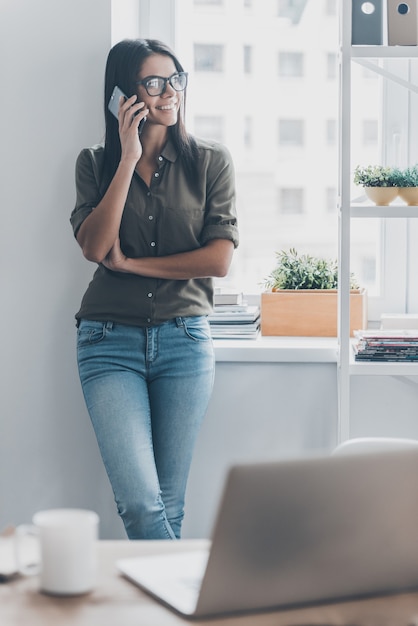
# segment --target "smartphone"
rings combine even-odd
[[[118,119],[119,103],[120,97],[123,97],[126,101],[127,97],[118,86],[115,86],[109,101],[108,106],[109,111]],[[138,130],[139,135],[141,135],[143,128],[147,118],[146,117],[141,120],[139,125]]]

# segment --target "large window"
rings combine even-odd
[[[338,69],[339,32],[336,0],[286,0],[205,2],[192,0],[162,0],[171,10],[159,11],[155,26],[146,36],[164,38],[161,27],[165,20],[170,22],[165,31],[174,35],[170,41],[190,75],[187,104],[188,129],[199,136],[221,140],[231,151],[236,168],[237,200],[241,239],[229,276],[222,282],[249,292],[260,292],[263,278],[269,274],[275,261],[275,252],[292,247],[303,253],[338,258],[338,138],[339,92]],[[352,168],[358,163],[396,163],[401,166],[418,161],[418,143],[409,139],[418,136],[417,96],[381,77],[367,67],[353,64],[352,143]],[[418,310],[418,290],[413,269],[418,263],[414,235],[418,233],[418,220],[352,219],[351,263],[358,280],[369,289],[369,310],[376,321],[381,312],[409,311],[414,305]],[[404,60],[401,75],[418,83],[418,70]],[[353,186],[353,198],[363,199],[362,189]]]
[[[188,97],[188,127],[194,133],[212,138],[221,136],[233,155],[237,182],[237,198],[241,243],[235,255],[229,277],[222,281],[251,292],[260,292],[262,281],[275,265],[275,252],[292,247],[304,252],[336,259],[338,252],[338,214],[337,210],[338,146],[336,130],[338,115],[338,21],[325,0],[282,1],[268,0],[245,6],[243,0],[225,0],[222,10],[214,12],[213,7],[195,6],[187,0],[176,1],[176,50],[190,74]]]

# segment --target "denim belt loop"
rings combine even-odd
[[[184,326],[184,322],[183,317],[176,317],[175,320],[177,327],[181,327]]]
[[[112,321],[107,321],[105,325],[106,330],[112,330],[114,325],[114,322]]]

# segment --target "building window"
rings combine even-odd
[[[326,120],[326,143],[329,145],[335,145],[337,137],[337,123],[335,119],[330,119]]]
[[[253,121],[252,117],[248,116],[247,115],[244,119],[244,147],[248,149],[252,148],[253,142]]]
[[[326,58],[326,75],[328,80],[332,80],[336,79],[337,75],[337,71],[338,67],[337,62],[337,57],[336,53],[327,53]]]
[[[194,68],[196,71],[209,72],[222,72],[224,68],[224,64],[223,60],[224,54],[224,48],[222,45],[210,44],[194,44]]]
[[[283,120],[279,120],[279,146],[295,146],[300,147],[304,145],[304,132],[305,124],[304,120],[295,120],[289,119]]]
[[[196,136],[220,142],[223,142],[224,138],[223,123],[224,119],[220,116],[197,116],[194,118],[195,132]]]
[[[325,200],[325,204],[326,212],[329,213],[336,213],[337,203],[337,191],[336,187],[327,187],[325,191],[326,196]]]
[[[362,138],[363,144],[368,146],[372,145],[376,145],[378,141],[378,124],[377,120],[363,120],[362,125]]]
[[[224,1],[225,0],[194,0],[194,4],[197,6],[209,5],[212,6],[222,6]]]
[[[373,285],[376,280],[376,259],[372,257],[363,257],[361,260],[361,264],[362,270],[361,274],[363,278],[365,284]]]
[[[251,74],[252,72],[252,47],[248,45],[244,45],[243,49],[244,65],[244,73],[247,74]]]
[[[304,54],[301,52],[296,52],[281,51],[279,54],[279,77],[302,77],[304,74]]]
[[[278,16],[281,17],[290,19],[293,24],[297,24],[300,20],[307,2],[307,0],[278,0]]]
[[[279,191],[279,213],[286,215],[300,215],[304,213],[304,188],[280,188]]]

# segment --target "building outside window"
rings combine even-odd
[[[304,56],[303,52],[279,51],[279,77],[303,77],[304,73]]]
[[[337,120],[333,119],[330,119],[326,120],[326,143],[331,146],[336,145],[337,139]]]
[[[197,116],[194,118],[195,134],[200,137],[217,141],[223,143],[224,141],[224,121],[222,116]]]
[[[281,17],[290,19],[293,24],[298,23],[303,13],[307,0],[278,0],[278,16]]]
[[[337,208],[337,187],[327,187],[325,190],[325,207],[326,211],[330,214],[334,213],[335,215]]]
[[[279,191],[279,212],[284,215],[301,215],[304,211],[304,188],[280,188]]]
[[[302,147],[304,144],[304,136],[305,124],[304,120],[297,120],[288,119],[284,120],[279,120],[279,146],[293,146]]]
[[[324,1],[310,0],[279,3],[275,0],[254,2],[250,11],[238,0],[225,0],[223,15],[200,6],[195,9],[189,0],[176,1],[176,50],[190,76],[187,98],[187,123],[190,131],[204,137],[222,136],[234,159],[241,243],[235,254],[229,275],[220,283],[255,293],[259,292],[262,279],[269,274],[275,262],[276,251],[293,247],[304,253],[336,259],[338,252],[338,214],[329,210],[326,188],[336,188],[338,176],[338,144],[330,145],[326,135],[326,121],[338,119],[338,80],[328,80],[328,62],[332,63],[333,75],[336,79],[338,42],[337,17],[324,17]],[[251,73],[247,72],[242,59],[244,49],[251,50]],[[215,129],[214,118],[223,119],[222,129],[218,119]],[[312,32],[321,33],[321,37],[312,37]]]
[[[223,4],[223,0],[194,0],[194,4],[197,6],[222,6]]]
[[[206,72],[222,72],[223,70],[224,45],[206,44],[194,44],[194,67],[195,71]]]
[[[377,120],[373,120],[367,119],[368,120],[363,120],[362,125],[363,144],[367,145],[372,145],[377,144],[378,140],[378,124]]]
[[[326,55],[326,68],[327,78],[330,80],[335,80],[337,77],[338,66],[337,59],[337,54],[333,52],[331,53],[328,52]]]
[[[250,116],[246,116],[244,119],[244,147],[247,149],[251,149],[251,148],[253,144],[253,118]]]
[[[244,45],[243,49],[244,63],[244,73],[247,74],[251,74],[252,70],[252,47],[248,45]]]

